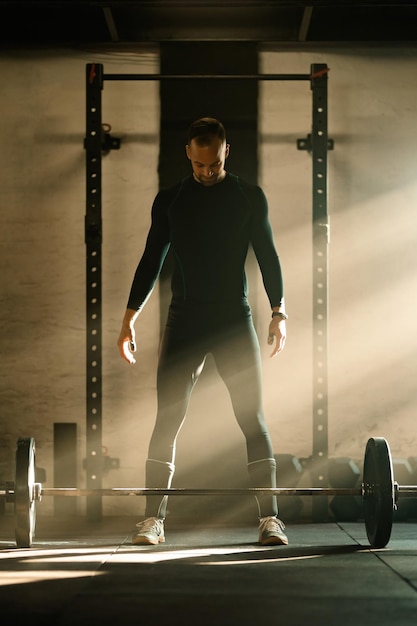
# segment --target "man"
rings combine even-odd
[[[244,267],[249,245],[253,246],[272,311],[267,343],[274,346],[271,356],[278,354],[284,347],[286,336],[286,320],[281,269],[268,218],[267,202],[261,189],[225,171],[225,164],[229,151],[224,127],[217,119],[203,118],[194,122],[189,128],[186,154],[191,163],[192,174],[171,188],[158,193],[152,206],[152,222],[145,248],[134,277],[118,343],[120,354],[129,363],[135,363],[134,353],[136,349],[134,324],[154,286],[169,248],[173,254],[172,298],[159,355],[157,378],[158,409],[146,463],[146,487],[151,488],[169,488],[174,474],[176,439],[184,420],[192,390],[203,368],[207,354],[212,353],[219,373],[228,389],[236,418],[246,439],[249,477],[252,487],[275,487],[276,465],[269,433],[263,415],[261,392],[261,369],[260,350],[248,303]],[[168,496],[147,496],[145,520],[137,524],[137,531],[132,540],[134,544],[157,544],[165,541],[164,526]],[[259,513],[259,540],[262,545],[288,544],[283,524],[278,518],[276,496],[266,495],[257,498]]]

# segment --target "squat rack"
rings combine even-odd
[[[103,462],[102,449],[102,214],[102,150],[109,147],[108,137],[104,137],[102,123],[102,92],[105,81],[148,81],[205,79],[279,81],[309,81],[312,94],[312,130],[306,139],[296,141],[298,149],[310,151],[312,158],[312,226],[313,248],[313,442],[311,476],[314,488],[327,487],[328,438],[328,264],[329,224],[327,206],[327,151],[332,148],[332,142],[328,138],[327,121],[328,117],[328,68],[326,64],[311,64],[309,74],[198,75],[124,74],[105,74],[103,64],[86,64],[86,135],[84,145],[86,152],[86,203],[85,226],[86,261],[86,456],[87,490],[102,489]],[[98,496],[87,496],[87,517],[93,521],[102,518],[102,498]],[[327,521],[327,497],[324,495],[313,499],[313,520],[319,522]]]

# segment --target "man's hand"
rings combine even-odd
[[[286,338],[286,321],[278,317],[274,317],[271,321],[269,326],[268,343],[270,346],[275,342],[274,349],[270,356],[271,358],[276,356],[280,352],[284,349]]]
[[[119,337],[117,343],[120,355],[125,360],[130,364],[135,364],[136,360],[133,354],[136,350],[136,343],[134,326],[134,322],[138,315],[138,312],[127,308],[123,321]]]

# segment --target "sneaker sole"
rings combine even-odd
[[[132,538],[132,544],[137,545],[158,545],[159,543],[163,543],[165,542],[165,538],[164,536],[160,536],[160,537],[155,539],[155,538],[148,537],[144,535],[140,535]]]
[[[281,538],[276,536],[272,536],[260,541],[261,545],[288,545],[288,539]]]

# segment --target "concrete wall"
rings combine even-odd
[[[85,131],[85,63],[94,61],[104,63],[107,72],[158,73],[159,59],[151,54],[94,54],[60,50],[56,51],[6,54],[0,59],[2,80],[1,93],[2,129],[4,148],[0,157],[2,176],[1,242],[1,393],[0,421],[1,425],[2,473],[7,480],[12,478],[15,441],[18,436],[35,436],[38,464],[47,469],[49,486],[53,485],[53,422],[76,422],[78,426],[79,485],[86,484],[82,462],[85,457],[85,257],[84,234],[85,195],[85,156],[83,146]],[[159,314],[157,289],[143,316],[143,331],[139,339],[141,358],[135,369],[127,367],[118,356],[116,342],[133,274],[150,222],[150,206],[158,186],[157,169],[159,134],[158,83],[106,83],[103,95],[103,122],[112,125],[112,134],[122,138],[122,149],[106,156],[103,160],[103,440],[110,456],[121,459],[121,469],[115,478],[118,485],[138,483],[154,410],[154,381]],[[51,502],[45,500],[41,507],[44,512],[51,508]]]
[[[417,67],[417,51],[413,49],[338,49],[270,52],[260,55],[263,73],[308,73],[311,62],[329,64],[329,134],[335,141],[335,150],[329,154],[329,209],[331,220],[330,267],[329,433],[330,455],[349,455],[361,460],[368,435],[386,435],[396,456],[416,455],[415,390],[417,371],[415,326],[417,255],[415,157],[417,90],[414,79]],[[18,436],[35,436],[39,465],[48,469],[47,486],[53,486],[52,443],[53,422],[76,422],[78,426],[79,486],[84,486],[85,428],[85,306],[84,192],[85,62],[103,62],[107,72],[158,72],[158,57],[151,54],[62,51],[5,53],[0,59],[2,81],[0,91],[2,146],[0,165],[2,174],[0,226],[1,249],[0,368],[0,480],[12,479],[15,442]],[[137,366],[129,367],[118,357],[116,342],[131,280],[149,225],[149,208],[157,189],[159,103],[157,83],[105,83],[103,121],[112,125],[112,134],[122,138],[122,148],[103,159],[103,376],[103,443],[111,457],[119,458],[121,467],[106,474],[104,486],[140,486],[145,482],[143,469],[155,411],[155,373],[159,328],[158,292],[157,288],[137,324],[139,355]],[[257,304],[259,333],[264,357],[265,407],[276,452],[290,452],[304,457],[312,453],[312,385],[311,158],[296,148],[296,140],[311,131],[311,97],[309,83],[262,83],[259,106],[261,183],[269,199],[271,217],[285,274],[289,337],[284,353],[271,362],[265,338],[270,311],[261,284],[251,285],[251,298]],[[196,389],[178,445],[178,475],[196,467],[204,474],[231,451],[238,467],[245,471],[244,441],[231,412],[228,396],[210,363]],[[105,499],[105,514],[143,512],[143,500]],[[46,514],[53,508],[47,500],[40,506]]]
[[[415,455],[417,447],[416,414],[416,335],[415,331],[417,259],[416,167],[417,109],[414,77],[417,59],[416,50],[374,49],[345,50],[340,48],[319,53],[270,53],[263,55],[263,72],[308,72],[309,62],[329,64],[329,136],[335,139],[335,151],[329,153],[329,207],[331,230],[330,250],[329,441],[331,455],[349,455],[361,459],[364,443],[370,435],[387,436],[394,456]],[[311,420],[311,239],[310,160],[307,154],[294,149],[295,138],[304,136],[310,129],[310,104],[305,85],[268,84],[264,86],[261,105],[263,185],[271,201],[271,214],[286,275],[289,337],[285,355],[266,371],[267,404],[272,420],[272,430],[277,446],[301,454],[309,450],[312,435]],[[276,382],[283,390],[276,398],[271,393]]]

